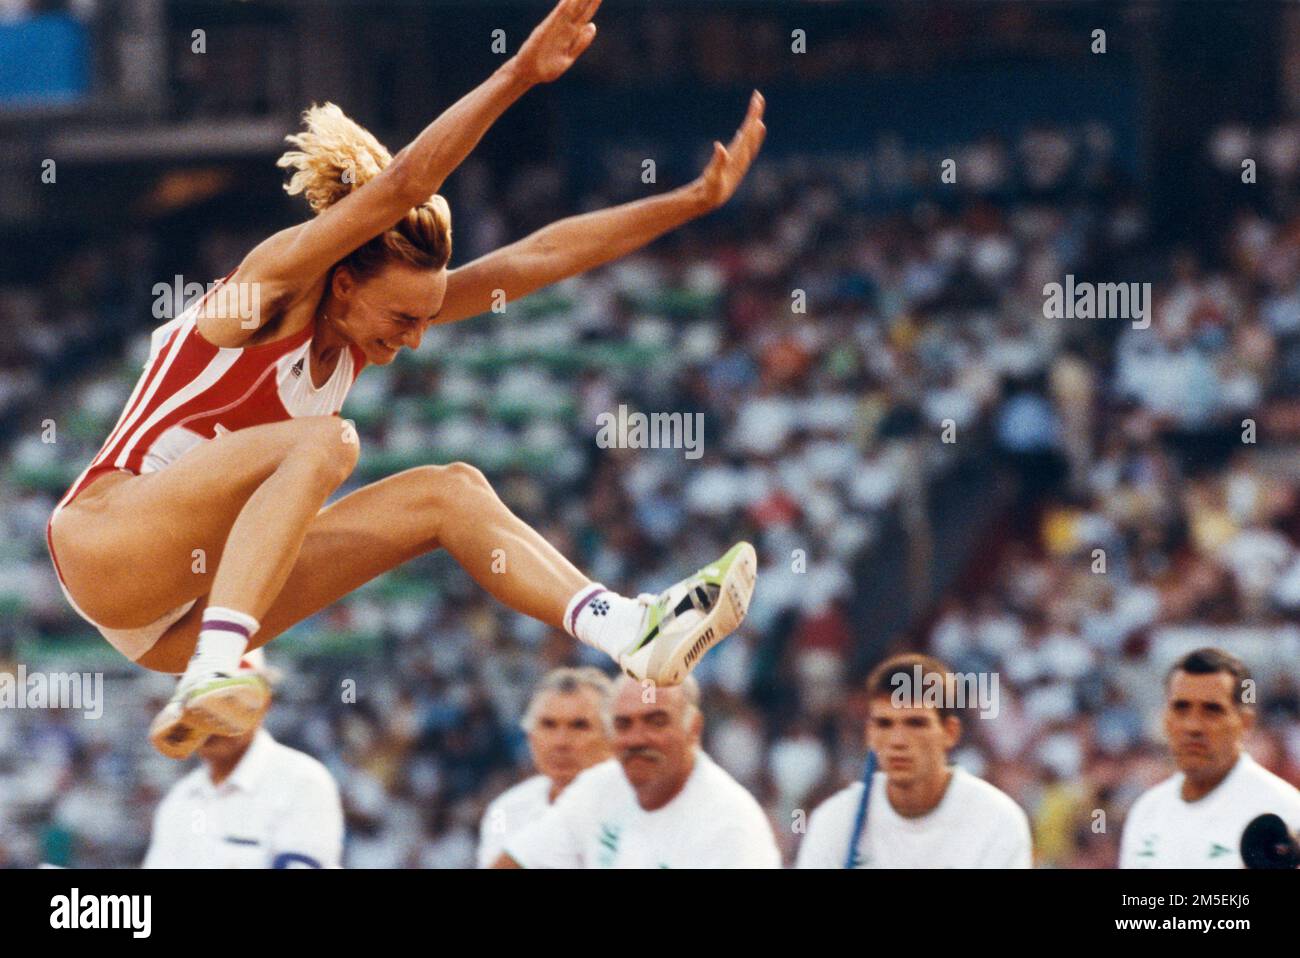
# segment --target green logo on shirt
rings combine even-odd
[[[610,867],[617,856],[621,827],[603,822],[600,826],[600,833],[598,837],[598,842],[602,849],[598,856],[598,864],[602,867]]]

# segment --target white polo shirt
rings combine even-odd
[[[780,868],[780,855],[769,821],[756,800],[702,751],[696,751],[694,768],[680,792],[664,807],[648,812],[640,806],[619,762],[613,758],[585,770],[571,783],[540,819],[506,841],[506,853],[524,868]]]
[[[550,806],[549,795],[553,783],[548,777],[538,774],[519,783],[501,794],[488,805],[481,823],[477,862],[479,868],[490,868],[504,851],[507,840],[540,818]]]
[[[955,766],[948,786],[938,805],[924,816],[902,817],[888,800],[886,773],[875,773],[865,827],[855,852],[855,868],[1032,868],[1032,841],[1027,816],[1012,799],[993,785]],[[796,859],[796,868],[844,868],[863,788],[860,781],[832,795],[812,813]]]
[[[155,813],[150,847],[144,862],[144,868],[225,868],[342,867],[343,815],[337,784],[320,761],[278,743],[262,728],[229,776],[219,785],[213,784],[205,764],[191,771],[168,792]]]
[[[1120,868],[1244,868],[1240,852],[1240,840],[1247,825],[1260,814],[1273,813],[1282,818],[1292,832],[1300,828],[1300,791],[1283,779],[1264,768],[1243,752],[1229,774],[1208,794],[1193,803],[1181,798],[1185,775],[1180,772],[1149,789],[1136,800],[1126,818],[1121,841]]]

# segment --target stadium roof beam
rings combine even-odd
[[[66,129],[48,138],[45,147],[49,155],[79,162],[119,162],[123,161],[196,159],[277,153],[283,149],[283,139],[293,126],[293,118],[267,118],[252,120],[197,121],[188,124],[115,130],[111,129]]]

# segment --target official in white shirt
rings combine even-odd
[[[594,667],[554,669],[545,676],[534,693],[521,723],[528,736],[529,748],[539,773],[508,789],[488,805],[481,824],[477,861],[480,868],[489,868],[501,854],[508,838],[538,819],[580,772],[610,757],[610,745],[603,715],[613,688],[610,678]]]
[[[143,864],[145,868],[238,868],[341,867],[344,824],[338,785],[320,761],[276,742],[260,723],[241,737],[210,736],[196,751],[203,763],[176,783],[161,802],[155,814],[150,845]],[[246,653],[240,669],[269,677],[261,649]]]
[[[1243,749],[1243,739],[1255,723],[1254,683],[1243,661],[1214,647],[1194,651],[1174,665],[1166,678],[1164,726],[1178,773],[1138,797],[1125,819],[1119,860],[1121,868],[1242,868],[1241,837],[1250,820],[1267,813],[1277,814],[1293,833],[1300,827],[1300,790],[1256,763]]]
[[[628,677],[618,679],[609,718],[616,757],[582,772],[539,820],[508,840],[495,868],[780,868],[780,857],[770,823],[756,800],[698,747],[703,724],[698,685],[691,676],[680,687],[645,687]]]
[[[943,662],[929,656],[910,654],[888,659],[871,672],[866,685],[871,695],[867,731],[867,745],[877,753],[880,770],[874,773],[864,827],[851,856],[854,868],[1032,868],[1032,841],[1027,817],[1021,808],[1001,790],[960,768],[948,765],[947,754],[958,742],[962,728],[953,674]],[[811,814],[796,860],[797,868],[845,868],[864,788],[860,781],[832,795]],[[919,674],[922,684],[916,696],[902,694]]]

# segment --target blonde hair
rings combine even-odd
[[[379,174],[393,161],[390,152],[368,131],[344,114],[337,105],[329,102],[311,107],[302,114],[305,131],[284,138],[296,148],[283,153],[276,166],[295,170],[284,188],[291,195],[303,194],[314,213],[318,215]],[[402,262],[420,268],[439,270],[448,264],[452,251],[451,212],[445,198],[436,194],[407,212],[394,226],[366,242],[335,265],[344,265],[360,276],[370,276],[389,262]]]

